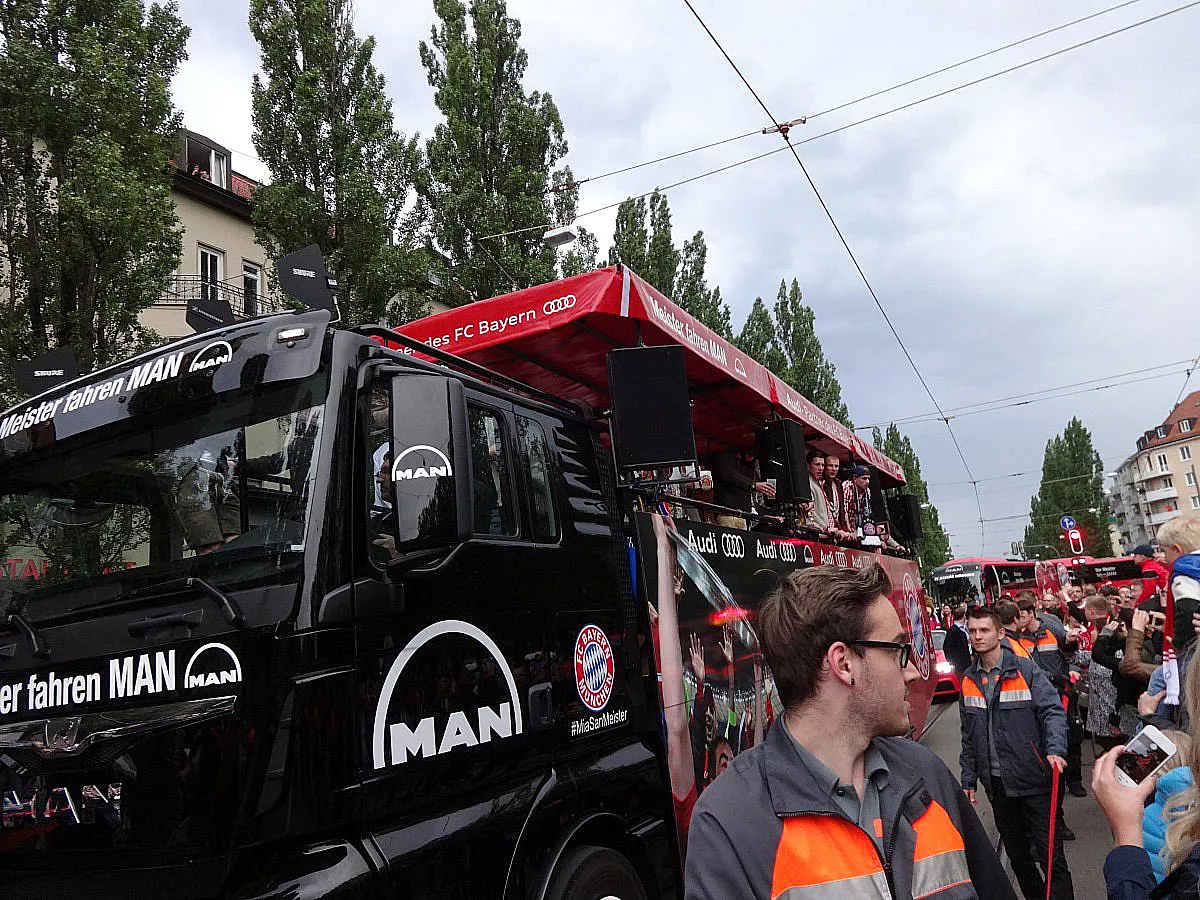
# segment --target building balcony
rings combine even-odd
[[[229,302],[236,318],[248,318],[267,313],[274,313],[284,308],[276,299],[260,294],[250,294],[240,285],[227,282],[211,282],[198,275],[174,275],[168,279],[159,301],[162,305],[185,305],[192,300],[223,299]]]
[[[1181,511],[1177,509],[1152,513],[1149,517],[1149,523],[1153,526],[1157,526],[1173,519],[1180,515]]]
[[[1154,470],[1147,472],[1142,471],[1140,467],[1138,471],[1132,478],[1133,483],[1143,483],[1150,480],[1161,477],[1170,473],[1169,471],[1161,472]]]
[[[1145,502],[1156,502],[1164,500],[1176,499],[1179,495],[1178,490],[1174,487],[1167,487],[1151,490],[1147,490],[1144,495]]]

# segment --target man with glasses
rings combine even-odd
[[[755,624],[764,659],[771,669],[785,712],[761,744],[738,756],[699,798],[691,821],[685,875],[685,897],[691,900],[743,900],[771,896],[1009,898],[1015,897],[978,818],[949,770],[932,751],[903,737],[909,729],[907,690],[921,677],[912,664],[909,637],[888,597],[891,587],[882,568],[873,563],[860,570],[821,565],[789,574],[764,601]]]
[[[1046,897],[1045,871],[1050,844],[1049,828],[1058,806],[1052,798],[1051,768],[1061,774],[1066,767],[1067,719],[1057,691],[1035,660],[1016,656],[1001,643],[1002,625],[996,612],[978,606],[968,612],[968,634],[977,659],[962,675],[961,748],[962,787],[973,804],[980,781],[990,799],[997,827],[1026,900],[1041,900]],[[1050,897],[1054,900],[1073,900],[1073,884],[1064,854],[1062,831],[1054,834]]]

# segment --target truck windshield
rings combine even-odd
[[[980,571],[977,569],[944,574],[935,569],[930,582],[931,593],[938,604],[955,604],[979,598],[981,594]]]
[[[154,422],[134,422],[60,442],[47,452],[0,471],[0,614],[13,601],[28,618],[44,620],[107,604],[163,581],[186,575],[201,576],[226,589],[281,581],[303,552],[308,505],[313,475],[312,456],[320,438],[323,408],[309,392],[280,386],[266,393],[231,398],[210,408]]]

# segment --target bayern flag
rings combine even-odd
[[[1165,608],[1165,619],[1163,629],[1163,653],[1162,664],[1167,693],[1165,702],[1172,705],[1178,706],[1180,702],[1180,680],[1178,663],[1173,643],[1174,625],[1174,602],[1173,593],[1169,580]]]

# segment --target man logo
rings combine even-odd
[[[509,738],[523,733],[523,718],[514,677],[502,653],[492,639],[477,627],[461,620],[445,620],[428,626],[413,637],[393,661],[381,689],[375,712],[372,737],[373,768],[377,770],[405,763],[411,756],[428,757],[444,754],[460,747],[471,747],[497,739]],[[465,710],[450,713],[439,740],[434,717],[423,718],[413,729],[405,722],[388,722],[388,715],[393,695],[403,671],[415,654],[431,641],[451,634],[468,637],[479,643],[493,658],[507,685],[510,699],[494,707],[481,707],[473,711],[474,725]]]
[[[232,346],[227,342],[222,340],[208,344],[195,355],[189,367],[188,372],[193,373],[214,368],[230,361],[233,355]]]
[[[402,481],[453,475],[452,467],[448,458],[440,449],[427,445],[414,445],[401,453],[393,463],[392,474],[392,481]],[[419,450],[433,455],[441,464],[428,464],[402,468],[401,464],[407,456]]]
[[[814,564],[814,556],[811,548],[808,544],[803,545],[802,557],[805,564],[810,566]]]
[[[543,312],[547,315],[565,311],[576,306],[577,298],[573,293],[566,296],[555,298],[545,303],[543,307]]]
[[[735,356],[734,359],[733,366],[736,373],[744,378],[748,377],[746,369],[740,358]]]
[[[743,538],[737,535],[726,533],[721,534],[721,544],[724,555],[729,558],[745,558],[745,543]]]
[[[242,669],[235,653],[226,644],[213,642],[203,645],[194,652],[184,670],[183,685],[185,689],[200,688],[241,682],[243,678]]]

